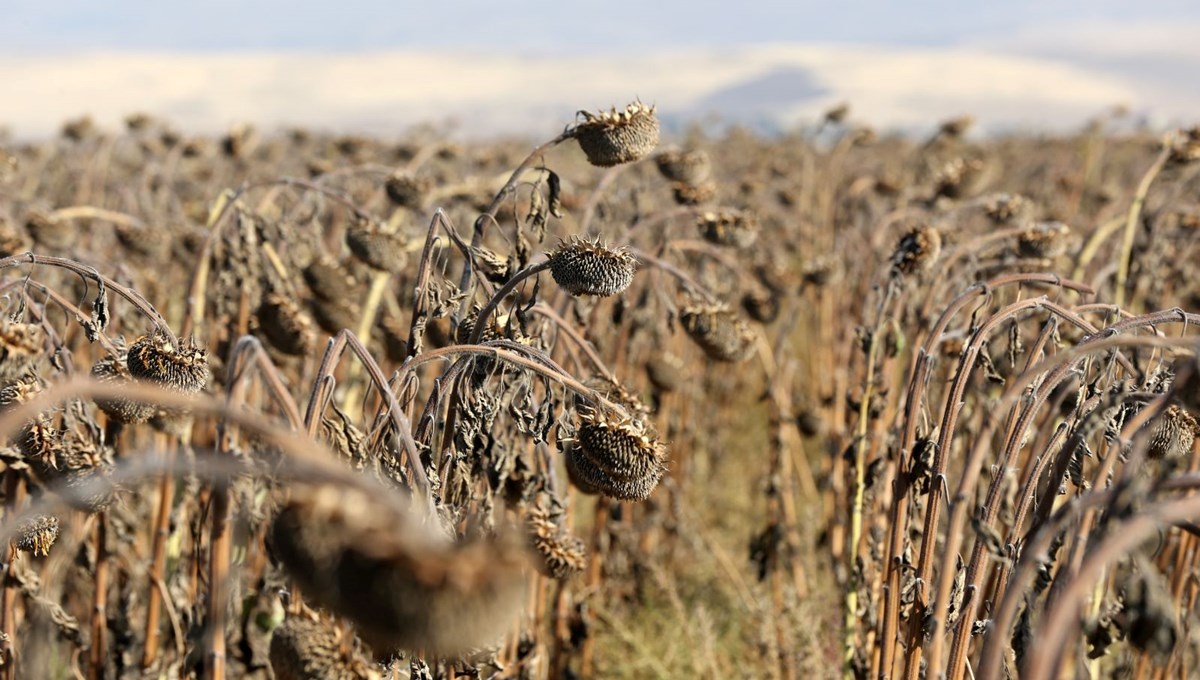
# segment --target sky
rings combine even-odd
[[[140,50],[286,50],[353,51],[420,48],[573,53],[790,42],[876,43],[906,45],[948,45],[984,39],[998,41],[1038,27],[1068,27],[1091,23],[1200,20],[1200,4],[1192,0],[1012,0],[1005,2],[972,2],[961,0],[780,1],[678,0],[606,0],[602,2],[547,2],[543,0],[454,0],[439,2],[400,0],[208,0],[204,2],[149,0],[56,0],[45,2],[6,0],[0,42],[6,51],[117,49]]]
[[[124,113],[144,109],[206,132],[249,120],[269,125],[308,124],[348,131],[391,131],[441,116],[482,132],[528,132],[542,120],[638,97],[657,102],[675,121],[705,116],[781,129],[843,100],[874,125],[910,129],[935,117],[971,113],[993,129],[1056,129],[1077,125],[1108,106],[1122,104],[1155,121],[1180,121],[1200,110],[1200,40],[1200,2],[1193,0],[1013,0],[1007,2],[868,0],[849,1],[607,0],[602,2],[345,0],[209,0],[205,2],[150,0],[0,0],[0,81],[5,88],[0,124],[21,136],[50,134],[63,118],[90,112],[102,122],[118,122]]]

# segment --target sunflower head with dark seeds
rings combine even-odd
[[[637,265],[636,259],[622,248],[609,248],[598,240],[589,240],[573,236],[569,241],[561,243],[559,249],[549,254],[549,262],[552,276],[558,285],[574,296],[586,295],[604,297],[621,294],[632,282]]]
[[[47,355],[43,350],[46,335],[42,327],[37,324],[16,322],[5,319],[0,322],[0,382],[9,382],[20,377],[31,370]]]
[[[110,417],[122,423],[129,424],[146,422],[158,410],[153,405],[122,398],[108,399],[98,398],[94,400],[98,407]],[[122,386],[132,382],[133,378],[128,368],[126,355],[114,356],[110,355],[96,361],[91,368],[91,376],[99,382],[107,385]]]
[[[193,340],[179,341],[164,331],[158,330],[141,337],[130,346],[127,355],[127,366],[132,376],[175,391],[187,394],[197,393],[205,387],[209,376],[207,351],[197,346]]]
[[[685,331],[710,359],[725,362],[737,362],[748,358],[754,350],[755,336],[753,329],[735,313],[722,304],[698,304],[683,308],[680,318]]]
[[[56,517],[47,515],[37,515],[21,523],[12,544],[16,549],[30,553],[35,556],[46,556],[57,539],[60,531],[59,521]]]
[[[309,678],[325,678],[331,680],[364,680],[381,677],[372,668],[371,660],[366,656],[357,641],[349,638],[352,634],[349,630],[337,625],[336,621],[327,617],[309,618],[301,614],[289,616],[273,633],[269,646],[269,660],[276,680],[305,680]]]
[[[397,271],[403,268],[407,261],[407,252],[405,239],[398,233],[386,226],[367,219],[360,219],[348,228],[345,235],[346,244],[352,254],[358,259],[372,268],[382,271]]]
[[[941,252],[942,241],[940,232],[935,228],[926,224],[919,224],[912,227],[901,237],[891,258],[892,272],[898,276],[906,276],[914,273],[928,271],[937,260]]]
[[[1052,258],[1060,256],[1066,251],[1071,230],[1066,224],[1056,221],[1048,221],[1035,224],[1018,235],[1017,244],[1018,254],[1023,257],[1036,258]]]
[[[707,153],[702,150],[684,150],[674,149],[659,153],[655,158],[656,164],[661,174],[667,179],[674,182],[680,182],[693,186],[699,185],[709,179],[712,169],[710,159]]]
[[[553,501],[545,494],[541,494],[529,508],[526,518],[526,527],[534,550],[540,559],[535,562],[540,572],[547,577],[564,580],[582,571],[587,562],[587,552],[582,540],[563,529],[559,522],[560,515]]]
[[[601,167],[609,167],[639,160],[645,157],[656,147],[659,140],[660,126],[653,106],[648,106],[638,101],[629,105],[622,110],[613,109],[596,113],[579,111],[584,120],[572,132],[591,165]]]
[[[524,603],[529,551],[527,542],[509,540],[507,536],[482,536],[451,542],[440,530],[406,513],[396,501],[358,489],[296,486],[271,525],[270,538],[273,553],[302,588],[306,598],[354,622],[358,635],[378,653],[401,649],[453,655],[492,641],[506,631]]]
[[[758,235],[758,222],[757,217],[753,212],[736,210],[719,210],[712,212],[707,212],[698,218],[697,225],[701,235],[708,241],[717,245],[740,248],[744,248],[754,243]]]
[[[597,493],[620,500],[640,501],[648,498],[657,486],[666,468],[667,448],[658,439],[656,430],[647,420],[632,417],[620,410],[600,408],[581,408],[580,413],[580,425],[575,440],[565,450],[568,474],[575,485],[584,493]]]

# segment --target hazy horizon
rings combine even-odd
[[[983,131],[1021,129],[1055,131],[1078,126],[1116,104],[1155,124],[1191,123],[1200,109],[1200,89],[1191,85],[1200,66],[1200,4],[1169,0],[1076,2],[1023,0],[1002,6],[948,2],[750,3],[734,7],[711,0],[646,4],[615,0],[598,11],[518,0],[497,8],[481,1],[403,6],[374,0],[347,0],[334,5],[310,0],[168,4],[135,0],[100,5],[86,0],[11,7],[0,32],[0,80],[7,87],[0,125],[21,138],[51,135],[64,119],[89,114],[108,127],[135,110],[155,113],[190,131],[213,132],[246,120],[269,128],[295,124],[348,132],[398,132],[415,124],[455,122],[458,133],[538,135],[566,122],[575,110],[624,103],[636,96],[657,103],[668,121],[717,120],[769,130],[796,127],[837,102],[850,102],[856,119],[879,128],[909,130],[935,125],[939,117],[974,114]]]

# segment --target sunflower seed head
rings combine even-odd
[[[684,182],[674,182],[671,186],[676,204],[683,206],[697,206],[709,203],[716,198],[716,184],[710,180],[696,184],[691,184]]]
[[[1172,404],[1152,422],[1152,432],[1147,452],[1148,457],[1152,459],[1182,459],[1191,452],[1194,440],[1200,435],[1200,423],[1187,411],[1178,405]]]
[[[17,532],[14,542],[15,547],[19,550],[28,552],[35,556],[46,556],[59,535],[59,519],[53,516],[38,515],[23,522]]]
[[[341,300],[355,288],[355,281],[338,262],[329,257],[318,257],[306,266],[302,273],[305,280],[315,297],[322,300]]]
[[[619,383],[604,376],[594,376],[584,381],[584,385],[597,393],[604,398],[621,406],[635,418],[646,419],[651,414],[651,409],[643,403],[638,396]],[[587,407],[586,401],[579,397],[576,403],[577,407]],[[652,428],[652,424],[646,420],[647,426]]]
[[[27,374],[7,384],[0,388],[0,412],[30,400],[43,391],[45,387],[45,382],[33,374]]]
[[[38,246],[56,250],[62,250],[70,247],[76,238],[76,234],[70,223],[64,220],[55,219],[45,213],[38,211],[33,211],[26,216],[26,229],[29,235]]]
[[[426,179],[420,179],[406,172],[399,171],[389,176],[385,184],[385,190],[389,199],[399,207],[418,208],[431,188],[430,182]]]
[[[276,680],[307,680],[315,678],[334,680],[365,680],[378,678],[379,674],[372,669],[372,664],[355,640],[346,640],[351,634],[333,621],[325,617],[313,619],[300,615],[289,616],[273,633],[269,648],[269,659]]]
[[[1022,195],[1003,192],[990,196],[984,206],[984,211],[988,218],[997,224],[1009,223],[1018,224],[1031,217],[1033,212],[1033,205],[1031,201]]]
[[[546,576],[560,580],[564,580],[582,571],[586,564],[587,551],[582,540],[561,528],[556,515],[550,510],[548,500],[541,498],[530,509],[526,519],[526,523],[532,545],[539,558],[536,562],[539,569]]]
[[[8,257],[29,250],[29,244],[24,234],[17,229],[11,222],[0,216],[0,257]]]
[[[257,320],[260,329],[271,345],[284,354],[299,356],[307,355],[316,344],[316,331],[314,323],[309,314],[289,296],[272,291],[264,296],[257,313]]]
[[[567,470],[573,482],[585,493],[598,493],[621,500],[643,501],[654,491],[666,468],[666,446],[659,442],[652,426],[645,419],[630,417],[627,413],[582,407],[580,411],[580,423],[575,442],[566,448]]]
[[[41,482],[60,494],[72,507],[86,513],[96,513],[109,507],[113,502],[116,489],[107,479],[112,467],[112,450],[101,446],[97,442],[73,429],[55,430],[40,425],[36,430],[39,441],[37,453],[27,456],[27,461]]]
[[[667,150],[656,155],[655,160],[660,173],[667,179],[673,182],[680,182],[695,186],[703,183],[710,178],[712,168],[708,154],[702,150]]]
[[[10,382],[36,370],[44,355],[45,332],[40,325],[5,320],[0,320],[0,383]]]
[[[481,538],[452,543],[443,535],[396,508],[394,504],[358,490],[323,487],[315,489],[293,489],[292,498],[272,523],[271,544],[276,555],[311,600],[352,621],[362,638],[378,652],[422,649],[433,654],[452,655],[493,641],[505,631],[524,603],[525,573],[529,555],[526,543],[500,538]]]
[[[763,324],[773,323],[778,317],[781,310],[780,296],[762,286],[755,286],[742,296],[742,307],[753,320]]]
[[[1052,258],[1063,254],[1067,246],[1067,240],[1071,231],[1067,225],[1061,222],[1050,221],[1037,223],[1020,234],[1017,242],[1018,252],[1022,257],[1039,258]]]
[[[909,229],[901,238],[891,258],[892,270],[895,275],[903,276],[930,270],[940,254],[942,241],[940,233],[936,228],[926,224],[920,224]]]
[[[574,136],[591,164],[600,167],[609,167],[642,159],[652,151],[659,141],[660,125],[653,106],[647,106],[639,102],[634,102],[621,110],[613,109],[596,113],[580,112],[584,119],[574,130]]]
[[[716,304],[712,305],[701,304],[687,307],[681,313],[680,319],[685,330],[693,341],[697,343],[710,359],[726,362],[739,362],[749,357],[754,350],[755,334],[748,324],[723,305]]]
[[[969,115],[965,115],[950,119],[941,123],[939,127],[939,134],[946,137],[953,138],[959,138],[973,125],[975,121],[973,117]]]
[[[758,220],[756,215],[751,212],[735,210],[720,210],[713,212],[707,212],[700,216],[697,222],[697,226],[702,236],[710,242],[719,245],[743,248],[753,244],[758,235]]]
[[[333,300],[314,299],[309,301],[308,307],[313,319],[320,329],[333,336],[345,328],[356,329],[360,318],[360,311],[358,307],[346,300]]]
[[[636,259],[622,248],[612,249],[597,240],[591,241],[573,236],[569,241],[561,243],[559,249],[549,255],[551,273],[557,284],[574,296],[587,295],[605,297],[620,294],[631,284],[637,264]]]
[[[361,261],[371,267],[383,271],[397,271],[403,268],[407,261],[406,241],[398,234],[370,220],[358,220],[346,230],[346,242],[352,254]]]
[[[1169,161],[1176,164],[1188,164],[1200,161],[1200,125],[1177,131],[1169,142]]]
[[[98,407],[110,417],[122,423],[129,424],[146,422],[158,409],[151,404],[121,398],[111,399],[102,399],[98,398],[94,400]],[[134,380],[127,366],[127,355],[123,354],[118,356],[107,356],[94,363],[90,371],[91,376],[101,383],[116,386],[126,385]]]
[[[151,334],[141,337],[130,346],[127,355],[127,366],[132,377],[186,394],[199,393],[208,382],[208,362],[207,351],[197,346],[192,339],[180,342],[177,348],[175,339],[162,331],[156,330]]]
[[[955,158],[943,165],[935,175],[933,180],[935,196],[956,199],[961,197],[969,192],[980,176],[984,168],[983,162],[977,159],[971,159]]]

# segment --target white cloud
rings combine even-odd
[[[88,112],[104,125],[116,125],[126,113],[142,110],[161,115],[190,130],[217,131],[239,121],[252,121],[266,127],[296,123],[338,130],[397,131],[416,123],[459,120],[465,131],[480,134],[508,132],[539,135],[556,132],[580,108],[606,107],[640,96],[676,118],[708,113],[787,125],[814,116],[833,101],[850,101],[856,117],[877,126],[931,126],[943,117],[971,112],[985,127],[1071,127],[1114,104],[1124,103],[1174,116],[1200,109],[1200,91],[1144,86],[1111,67],[1052,56],[1023,56],[981,47],[926,48],[783,44],[620,56],[535,57],[491,54],[394,52],[319,55],[295,53],[184,54],[111,52],[69,56],[0,57],[0,82],[5,83],[3,121],[20,137],[51,134],[62,120]]]

